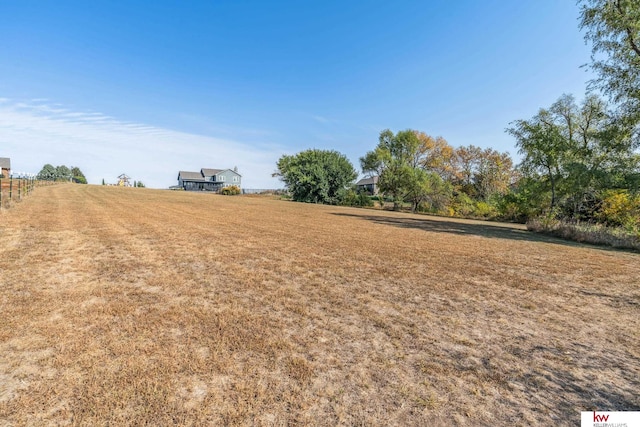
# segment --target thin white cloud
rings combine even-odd
[[[317,115],[310,115],[311,118],[316,121],[323,124],[330,123],[333,121],[323,116]]]
[[[47,105],[40,100],[28,102],[15,102],[0,97],[0,157],[10,157],[15,170],[37,173],[44,164],[79,166],[91,183],[115,182],[118,175],[123,172],[151,187],[166,188],[177,183],[176,178],[179,170],[198,170],[203,167],[224,168],[237,166],[243,177],[243,187],[248,188],[281,188],[281,183],[271,177],[276,162],[282,150],[263,144],[253,146],[229,139],[198,135],[166,129],[145,124],[119,120],[101,113],[71,111],[56,104]]]

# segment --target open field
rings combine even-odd
[[[576,244],[532,234],[518,226],[451,220],[372,210],[300,204],[261,197],[238,197],[101,186],[59,185],[39,188],[25,200],[0,213],[0,426],[11,425],[462,425],[578,425],[580,410],[640,410],[640,255]]]

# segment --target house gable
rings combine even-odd
[[[213,180],[212,178],[214,177],[223,170],[220,169],[202,168],[200,172],[203,178],[207,180]]]
[[[181,171],[180,171],[178,175],[178,180],[184,180],[182,181],[191,180],[204,180],[204,176],[199,172]]]
[[[10,158],[4,158],[0,157],[0,174],[4,174],[5,176],[10,175],[11,171],[11,165]]]
[[[241,175],[234,171],[230,169],[221,170],[213,176],[213,181],[218,182],[224,183],[228,185],[235,185],[240,186],[241,180]]]
[[[360,191],[365,191],[370,193],[373,195],[377,195],[379,191],[378,190],[378,176],[373,176],[371,177],[363,178],[356,183],[356,188]]]

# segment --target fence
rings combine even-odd
[[[36,187],[53,184],[53,182],[47,181],[39,181],[32,177],[18,178],[12,176],[8,178],[0,178],[0,209],[8,208],[13,203],[21,200],[32,192]]]

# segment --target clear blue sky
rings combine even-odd
[[[413,128],[446,139],[454,146],[474,144],[516,154],[513,139],[503,132],[511,120],[529,118],[567,92],[582,99],[590,73],[580,66],[589,62],[590,50],[578,28],[578,8],[572,0],[299,1],[151,1],[0,1],[0,157],[11,157],[14,171],[37,172],[46,163],[81,167],[91,183],[112,182],[123,172],[157,189],[176,184],[177,171],[239,166],[245,188],[271,188],[283,186],[270,175],[279,156],[311,148],[334,149],[346,154],[358,170],[358,158],[376,146],[379,131]]]

